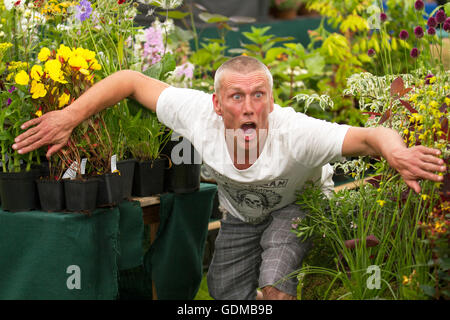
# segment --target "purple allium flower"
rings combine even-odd
[[[449,32],[450,30],[450,22],[448,22],[446,21],[443,25],[443,27],[444,31]]]
[[[425,78],[425,84],[429,85],[430,83],[430,78],[434,77],[434,75],[430,73],[431,74],[428,74]]]
[[[430,27],[435,28],[437,26],[437,22],[436,18],[432,17],[430,17],[427,22],[427,26]]]
[[[7,106],[9,106],[11,104],[12,100],[11,98],[8,98],[7,102]]]
[[[372,48],[370,48],[367,53],[369,57],[371,57],[375,55],[376,53],[374,49]]]
[[[416,4],[414,5],[416,10],[421,11],[419,10],[423,10],[424,6],[424,2],[422,0],[418,0],[414,3]]]
[[[9,90],[8,88],[8,92],[11,93],[15,91],[16,89],[16,87],[15,86],[11,86]]]
[[[414,35],[415,33],[416,38],[422,38],[424,35],[424,31],[422,27],[421,26],[417,26],[414,30]]]
[[[383,12],[380,13],[380,18],[381,22],[385,22],[387,19],[387,15]]]
[[[436,14],[436,19],[437,23],[439,23],[440,24],[445,22],[446,18],[447,18],[445,13],[444,10],[440,9]]]
[[[77,12],[76,17],[78,19],[82,22],[90,17],[92,10],[91,3],[87,0],[81,0],[79,4],[76,7]]]
[[[418,57],[420,52],[419,51],[415,46],[410,52],[410,56],[415,59],[416,58]]]
[[[428,34],[431,35],[435,35],[436,33],[436,29],[433,27],[429,27],[427,31]]]
[[[399,34],[399,38],[403,40],[405,40],[409,38],[409,33],[405,30],[403,28]]]

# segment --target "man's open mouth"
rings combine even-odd
[[[245,122],[247,123],[243,123],[240,128],[244,136],[245,141],[249,141],[254,139],[256,136],[256,124],[253,122]]]

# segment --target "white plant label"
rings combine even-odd
[[[65,179],[70,178],[71,180],[75,179],[77,170],[78,168],[78,164],[75,160],[71,165],[66,171],[63,176],[62,179]]]
[[[85,173],[86,166],[87,160],[87,158],[83,158],[81,162],[81,166],[80,170],[82,175],[86,174]]]
[[[113,172],[117,171],[117,155],[113,155],[111,158],[111,172]]]

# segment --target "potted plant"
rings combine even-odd
[[[99,207],[116,205],[123,199],[122,182],[122,176],[116,165],[117,155],[113,155],[113,150],[111,138],[107,127],[103,118],[104,112],[89,118],[86,122],[86,126],[85,130],[82,134],[79,144],[86,158],[86,166],[85,175],[99,179],[98,180],[97,205]]]
[[[20,124],[30,119],[39,115],[31,101],[31,97],[29,93],[29,76],[27,72],[28,64],[22,62],[8,63],[8,67],[0,59],[0,63],[2,71],[8,70],[11,73],[6,77],[1,76],[0,80],[0,84],[2,91],[0,95],[0,102],[2,106],[0,113],[0,138],[2,171],[0,174],[0,186],[3,210],[12,211],[23,211],[35,209],[39,206],[35,182],[36,177],[40,175],[40,170],[33,170],[31,165],[40,163],[40,158],[37,151],[24,155],[22,155],[12,149],[14,142],[14,138],[21,133]]]
[[[77,98],[94,83],[95,74],[101,67],[95,57],[95,52],[82,48],[71,48],[62,44],[55,51],[43,46],[40,50],[38,56],[39,63],[32,66],[29,73],[30,77],[30,85],[29,92],[33,103],[38,109],[38,116],[48,112],[66,107],[69,103]],[[93,210],[96,206],[96,197],[93,204],[91,199],[84,205],[82,201],[97,193],[92,190],[97,187],[98,180],[86,181],[81,174],[81,160],[83,156],[83,135],[89,120],[74,129],[73,133],[66,147],[59,151],[50,163],[52,167],[53,174],[46,180],[58,180],[64,179],[64,189],[67,209],[73,211]],[[84,185],[88,185],[86,191],[79,191],[78,188]],[[76,186],[77,190],[71,190]],[[60,174],[65,170],[64,175]],[[53,183],[60,186],[60,183]]]
[[[165,159],[160,157],[161,150],[168,141],[171,136],[165,132],[165,126],[159,122],[155,114],[145,109],[140,109],[137,113],[133,120],[126,129],[127,135],[127,141],[130,147],[130,151],[133,157],[137,160],[134,172],[133,187],[132,195],[137,196],[148,196],[162,193],[164,190],[164,179]]]

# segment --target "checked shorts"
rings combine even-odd
[[[292,220],[299,217],[303,217],[305,213],[300,210],[298,205],[292,204],[275,211],[264,221],[258,224],[245,223],[226,212],[221,222],[221,227],[215,243],[215,249],[211,264],[208,271],[207,280],[210,295],[216,300],[252,300],[256,298],[257,289],[270,285],[275,287],[279,290],[293,296],[297,296],[297,289],[298,281],[296,276],[286,277],[300,268],[303,260],[311,246],[311,241],[302,242],[291,230]]]

